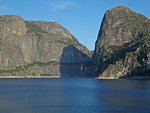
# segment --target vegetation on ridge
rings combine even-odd
[[[7,73],[11,73],[15,72],[26,71],[31,67],[32,67],[36,65],[41,66],[54,65],[59,65],[61,64],[55,61],[51,61],[46,63],[42,62],[36,62],[22,66],[18,66],[14,69],[6,70],[0,70],[0,74]]]

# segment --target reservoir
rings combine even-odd
[[[150,113],[150,80],[99,80],[88,78],[63,78],[61,79],[0,79],[0,113]]]

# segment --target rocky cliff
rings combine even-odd
[[[93,68],[93,64],[91,63],[90,54],[89,50],[78,42],[75,37],[71,35],[69,31],[62,27],[59,23],[53,22],[30,21],[24,21],[21,17],[13,15],[7,15],[5,16],[0,16],[0,76],[21,76],[25,77],[32,76],[36,76],[40,77],[47,76],[54,76],[61,77],[63,74],[63,77],[68,76],[72,77],[73,76],[86,77],[91,75],[91,70],[89,73],[89,69]],[[68,75],[68,71],[70,74],[70,72],[74,73],[75,71],[75,75]]]
[[[137,76],[149,76],[150,70],[150,20],[148,19],[144,16],[140,14],[138,14],[134,12],[130,9],[126,7],[122,6],[119,6],[107,11],[104,16],[100,29],[96,43],[95,50],[93,55],[93,59],[96,66],[96,71],[99,75],[99,78],[114,78],[114,79],[130,77]]]

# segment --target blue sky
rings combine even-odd
[[[79,41],[81,43],[87,47],[88,49],[93,50],[95,46],[95,40],[96,42],[98,32],[100,27],[101,21],[106,10],[110,9],[119,5],[123,5],[132,9],[132,10],[142,14],[149,18],[150,18],[150,10],[149,3],[150,5],[150,0],[0,0],[0,15],[18,15],[22,17],[26,20],[36,20],[54,22],[58,22],[63,26],[69,30]]]

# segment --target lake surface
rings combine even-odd
[[[150,81],[146,80],[103,80],[85,79],[87,78],[79,79],[73,79],[68,79],[0,79],[0,113],[150,113]]]

